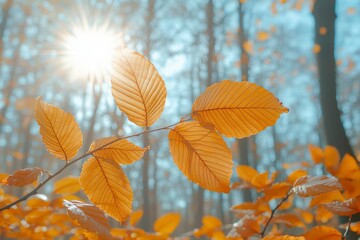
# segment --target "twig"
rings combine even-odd
[[[37,194],[38,190],[42,188],[45,184],[57,176],[61,173],[67,168],[71,165],[86,157],[87,157],[111,144],[121,140],[139,136],[145,133],[149,133],[158,131],[162,130],[166,130],[180,123],[182,121],[163,127],[149,130],[145,130],[139,133],[138,133],[123,137],[120,137],[110,142],[99,147],[80,156],[71,161],[67,162],[66,163],[65,165],[53,174],[48,174],[48,177],[35,188],[30,192],[23,196],[17,200],[1,208],[0,207],[0,212],[4,210],[9,209],[13,206],[24,201],[30,197],[31,196]]]
[[[352,215],[349,216],[348,224],[344,233],[342,237],[342,240],[345,240],[348,233],[349,232],[352,220]]]
[[[287,194],[277,205],[273,210],[272,208],[271,214],[264,227],[263,231],[261,233],[261,237],[263,238],[266,232],[267,228],[275,213],[278,209],[290,196],[292,192],[291,189]]]

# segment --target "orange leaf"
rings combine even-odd
[[[286,235],[282,236],[267,236],[264,238],[261,239],[263,240],[305,240],[305,238],[303,237],[298,237]]]
[[[324,153],[322,149],[320,147],[310,144],[309,143],[308,148],[309,150],[313,161],[316,165],[317,164],[321,163],[324,157]]]
[[[317,222],[325,223],[332,219],[333,219],[333,214],[329,211],[323,207],[321,206],[319,206],[316,211],[315,218]]]
[[[79,181],[77,177],[73,177],[69,176],[61,179],[55,182],[54,187],[54,193],[59,194],[72,194],[77,192],[81,190],[81,185],[80,187]]]
[[[360,179],[360,168],[358,164],[356,159],[349,154],[345,154],[341,161],[339,166],[336,172],[336,177],[340,179],[342,178],[347,179]]]
[[[213,233],[221,228],[222,224],[222,222],[217,218],[213,216],[204,216],[202,219],[202,224],[203,224],[201,228],[195,231],[194,232],[194,236],[197,237],[203,236],[205,235],[211,237]]]
[[[135,226],[142,217],[143,215],[143,211],[140,209],[137,210],[132,212],[129,220],[129,225],[131,226]]]
[[[106,160],[102,160],[95,158],[89,158],[83,165],[79,180],[82,188],[92,203],[93,203],[107,214],[123,224],[130,215],[133,196],[132,190],[128,179],[119,166],[119,165],[112,161]]]
[[[154,231],[164,235],[169,235],[177,228],[179,224],[181,219],[181,215],[178,213],[168,213],[160,217],[156,220],[154,224]]]
[[[321,46],[318,44],[314,44],[313,48],[313,52],[316,54],[320,52],[321,50]]]
[[[331,146],[326,146],[324,150],[324,164],[328,172],[332,174],[333,175],[335,175],[339,164],[340,159],[340,155],[338,151],[335,147]]]
[[[260,174],[256,176],[256,177],[252,179],[251,183],[254,187],[258,189],[262,189],[266,187],[268,184],[268,173],[267,171],[265,172]]]
[[[42,173],[42,169],[37,167],[33,168],[31,168],[21,169],[16,171],[11,175],[2,180],[2,184],[16,186],[24,186],[32,183],[37,180],[39,175]]]
[[[238,173],[239,178],[247,182],[251,182],[253,178],[254,178],[258,175],[259,175],[258,171],[251,167],[247,165],[240,165],[236,167],[237,175]]]
[[[239,221],[234,224],[233,223],[233,227],[230,231],[228,235],[228,237],[236,237],[234,238],[242,237],[246,238],[246,239],[254,235],[256,235],[260,233],[260,226],[257,220],[251,216],[243,216]]]
[[[93,142],[90,148],[90,152],[103,146],[106,146],[98,150],[92,154],[98,158],[111,160],[116,162],[120,164],[130,164],[142,158],[144,154],[144,152],[148,149],[139,147],[132,143],[126,139],[118,140],[118,137],[109,137],[105,138],[99,139]]]
[[[306,238],[304,239],[317,240],[325,240],[323,239],[330,240],[340,240],[342,235],[341,234],[339,231],[333,228],[326,226],[316,226],[309,231],[303,235]]]
[[[276,183],[271,186],[271,187],[264,189],[264,197],[266,201],[270,201],[270,200],[278,198],[282,198],[286,196],[289,191],[291,187],[292,186],[288,183],[284,182],[279,182],[281,183]]]
[[[352,198],[345,201],[335,201],[327,203],[323,203],[322,206],[334,214],[336,214],[342,216],[349,216],[354,214],[360,212],[360,197],[356,197],[358,198]]]
[[[164,109],[166,97],[166,92],[165,83],[152,63],[142,55],[134,51],[128,50],[122,50],[121,55],[116,58],[114,62],[114,73],[112,79],[112,94],[119,109],[125,113],[131,121],[139,126],[147,127],[152,125],[160,116]]]
[[[236,82],[228,80],[224,80],[209,87],[195,101],[192,108],[192,115],[195,120],[212,123],[218,131],[228,137],[234,137],[241,138],[256,134],[269,126],[274,125],[280,114],[288,111],[273,94],[261,87],[249,82]]]
[[[257,33],[257,39],[260,41],[264,41],[268,40],[269,36],[270,37],[268,32],[262,31],[261,31]]]
[[[97,233],[101,239],[111,239],[110,230],[110,226],[108,220],[105,216],[103,212],[92,204],[88,204],[80,201],[71,201],[63,200],[63,205],[67,208],[67,212],[70,217],[75,220],[85,229],[91,232]]]
[[[332,191],[313,197],[315,198],[312,198],[310,203],[309,206],[310,207],[316,206],[322,204],[320,203],[325,203],[334,201],[338,200],[339,201],[343,201],[345,200],[344,196],[339,192],[341,191]]]
[[[307,171],[299,169],[294,171],[288,176],[287,181],[288,183],[293,184],[294,184],[294,182],[298,179],[303,176],[306,176],[307,175]]]
[[[69,160],[76,156],[80,148],[81,148],[83,139],[81,130],[72,115],[52,105],[46,103],[42,101],[41,97],[36,98],[35,117],[40,127],[40,134],[42,135],[43,141],[46,147],[51,154],[57,158],[64,160]]]
[[[305,227],[304,223],[301,220],[297,215],[289,213],[284,213],[286,214],[278,214],[274,216],[273,221],[273,222],[278,223],[282,223],[286,225],[288,227]]]
[[[311,224],[313,222],[314,218],[313,214],[311,212],[304,210],[301,211],[301,216],[305,223],[307,224]]]
[[[229,192],[230,178],[232,174],[232,156],[231,151],[227,148],[226,144],[219,134],[213,131],[204,128],[197,122],[184,122],[177,125],[174,129],[170,130],[168,137],[169,138],[170,150],[176,164],[183,173],[187,177],[202,187],[212,191],[223,192]]]
[[[307,176],[303,176],[296,181],[292,190],[293,192],[301,197],[303,197],[316,196],[324,193],[342,189],[340,182],[335,178],[331,178],[324,176],[319,176],[313,177]]]
[[[344,195],[347,198],[356,197],[360,195],[360,179],[353,180],[351,179],[340,179],[341,184],[345,190]]]

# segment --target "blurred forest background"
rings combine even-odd
[[[76,74],[62,61],[63,41],[64,35],[71,33],[74,26],[83,25],[85,21],[90,26],[104,26],[120,36],[121,45],[146,55],[155,65],[166,82],[168,93],[164,114],[154,127],[177,122],[183,116],[190,112],[193,100],[208,86],[222,79],[245,80],[257,83],[274,93],[290,111],[273,126],[253,137],[243,140],[227,139],[233,151],[234,164],[248,164],[261,171],[287,171],[305,166],[310,159],[307,148],[308,144],[323,146],[327,145],[320,102],[320,89],[316,56],[324,49],[315,41],[316,33],[312,0],[210,0],[184,1],[140,0],[66,1],[44,0],[0,0],[0,172],[10,173],[21,168],[40,166],[52,173],[64,163],[53,159],[43,144],[33,115],[34,99],[40,95],[46,101],[74,114],[84,134],[84,144],[80,153],[85,153],[94,139],[114,135],[128,135],[142,130],[128,121],[118,109],[111,95],[109,76],[96,80]],[[188,181],[173,163],[168,149],[166,132],[157,132],[144,139],[140,137],[132,140],[139,144],[151,145],[151,150],[140,161],[124,168],[134,190],[134,209],[142,208],[145,212],[140,226],[148,230],[157,217],[169,211],[178,211],[183,215],[182,226],[178,231],[185,232],[201,225],[201,216],[209,214],[217,216],[225,223],[234,222],[229,208],[240,201],[251,201],[256,192],[233,191],[228,195],[207,191]],[[335,51],[337,71],[337,99],[343,125],[355,155],[360,153],[360,0],[342,0],[336,2]],[[75,164],[65,175],[79,176],[82,164]],[[12,189],[11,194],[22,195],[26,188]],[[329,34],[327,28],[320,28],[319,36]],[[42,192],[50,193],[53,187],[49,184]],[[323,170],[314,168],[314,172]]]

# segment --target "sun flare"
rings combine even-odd
[[[115,55],[121,46],[121,42],[119,36],[103,28],[96,29],[84,28],[75,28],[72,34],[65,36],[63,44],[65,49],[63,56],[63,60],[67,68],[77,77],[88,78],[92,80],[100,81],[109,76],[110,76],[112,69],[112,62]]]

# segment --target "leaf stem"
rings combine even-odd
[[[290,190],[287,194],[277,205],[273,210],[272,208],[271,214],[264,227],[263,231],[261,233],[261,237],[263,238],[270,223],[275,213],[278,209],[290,196],[292,192],[291,189]]]
[[[166,130],[177,125],[178,124],[182,122],[183,121],[179,121],[179,122],[163,127],[161,127],[149,130],[145,129],[144,131],[138,133],[123,137],[120,137],[91,151],[89,151],[71,161],[66,161],[66,164],[61,168],[53,174],[48,174],[48,177],[35,188],[31,191],[17,200],[5,206],[0,208],[0,212],[4,210],[9,209],[13,206],[26,200],[30,197],[36,194],[37,194],[38,190],[42,188],[45,185],[51,180],[57,176],[70,166],[84,158],[89,156],[96,152],[104,148],[109,145],[121,140],[130,138],[140,136],[146,133],[149,133],[158,131],[162,130]],[[47,173],[49,172],[45,171],[43,171]]]
[[[350,229],[352,220],[352,215],[349,216],[348,224],[344,233],[342,237],[342,240],[345,240],[348,233]]]

